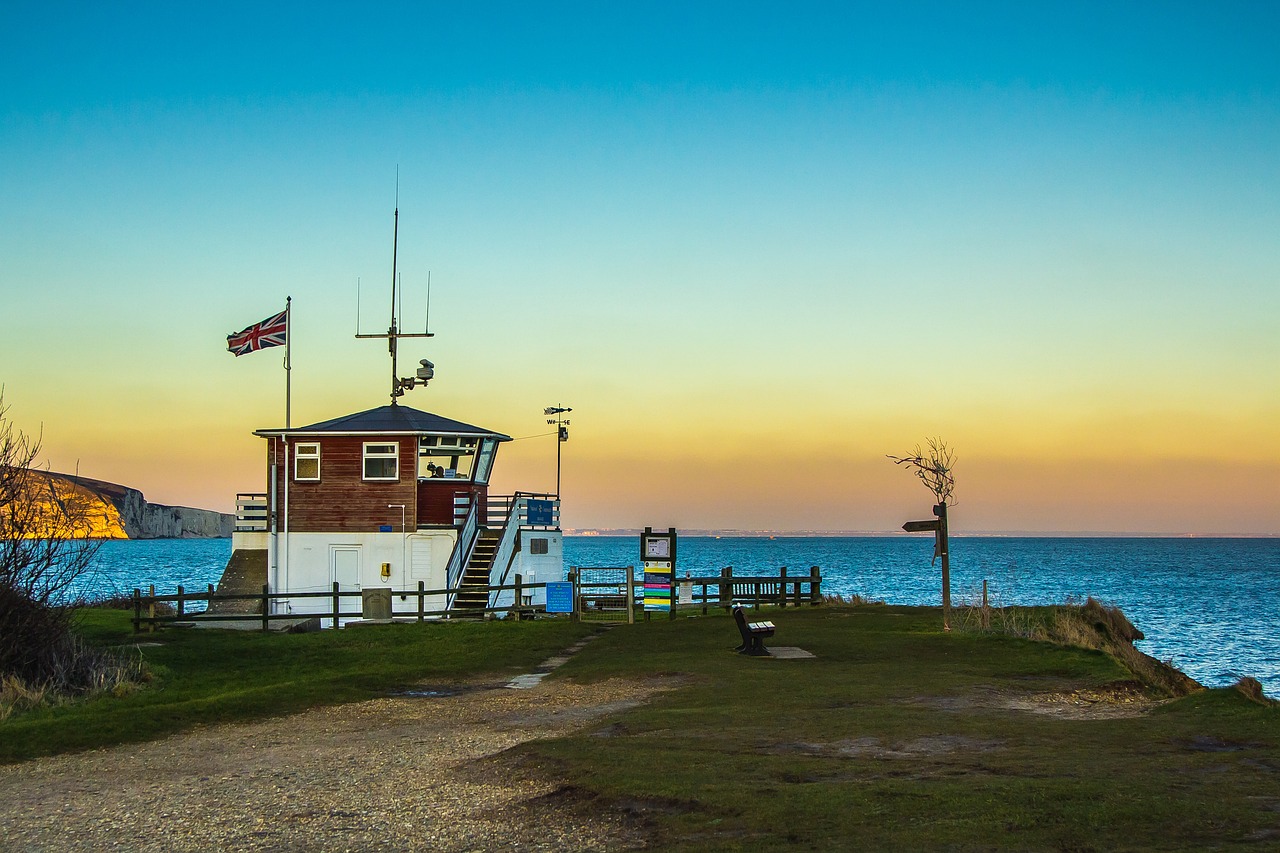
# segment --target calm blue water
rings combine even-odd
[[[1270,695],[1280,694],[1280,539],[1099,539],[961,537],[952,540],[952,603],[980,599],[981,581],[987,579],[993,604],[1048,604],[1092,596],[1119,606],[1148,639],[1138,644],[1148,654],[1167,660],[1208,686],[1229,684],[1244,674],[1260,679]],[[932,536],[848,538],[681,538],[676,574],[711,575],[730,565],[737,574],[774,573],[783,565],[793,574],[807,573],[812,564],[821,567],[825,593],[858,594],[894,604],[940,604],[939,568],[931,566]],[[97,594],[128,591],[154,583],[158,591],[173,592],[178,583],[195,590],[217,581],[230,554],[230,540],[107,541],[99,555],[98,570],[84,590]],[[623,566],[639,564],[637,538],[565,537],[565,566]]]

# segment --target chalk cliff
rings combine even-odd
[[[140,491],[121,485],[82,477],[59,474],[49,475],[76,486],[76,491],[101,502],[101,508],[95,515],[100,519],[91,535],[104,538],[152,539],[160,538],[211,538],[230,537],[234,527],[234,515],[195,508],[148,503]]]

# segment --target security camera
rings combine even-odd
[[[416,372],[416,377],[424,382],[424,383],[434,377],[434,364],[430,361],[426,359],[420,360],[421,367]]]

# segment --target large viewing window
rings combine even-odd
[[[395,481],[399,479],[398,468],[398,443],[365,443],[363,447],[363,479],[367,481]]]
[[[452,436],[425,436],[420,439],[419,452],[418,477],[422,479],[438,479],[471,480],[479,439],[474,437]]]
[[[320,445],[316,443],[300,443],[295,445],[295,473],[294,480],[299,481],[318,481],[320,477]]]

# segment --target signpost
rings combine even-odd
[[[949,552],[947,518],[947,504],[943,502],[933,506],[933,512],[936,518],[932,520],[908,521],[901,528],[907,532],[926,532],[931,531],[935,533],[935,547],[934,558],[942,557],[942,596],[944,631],[950,631],[950,593],[949,570]]]

